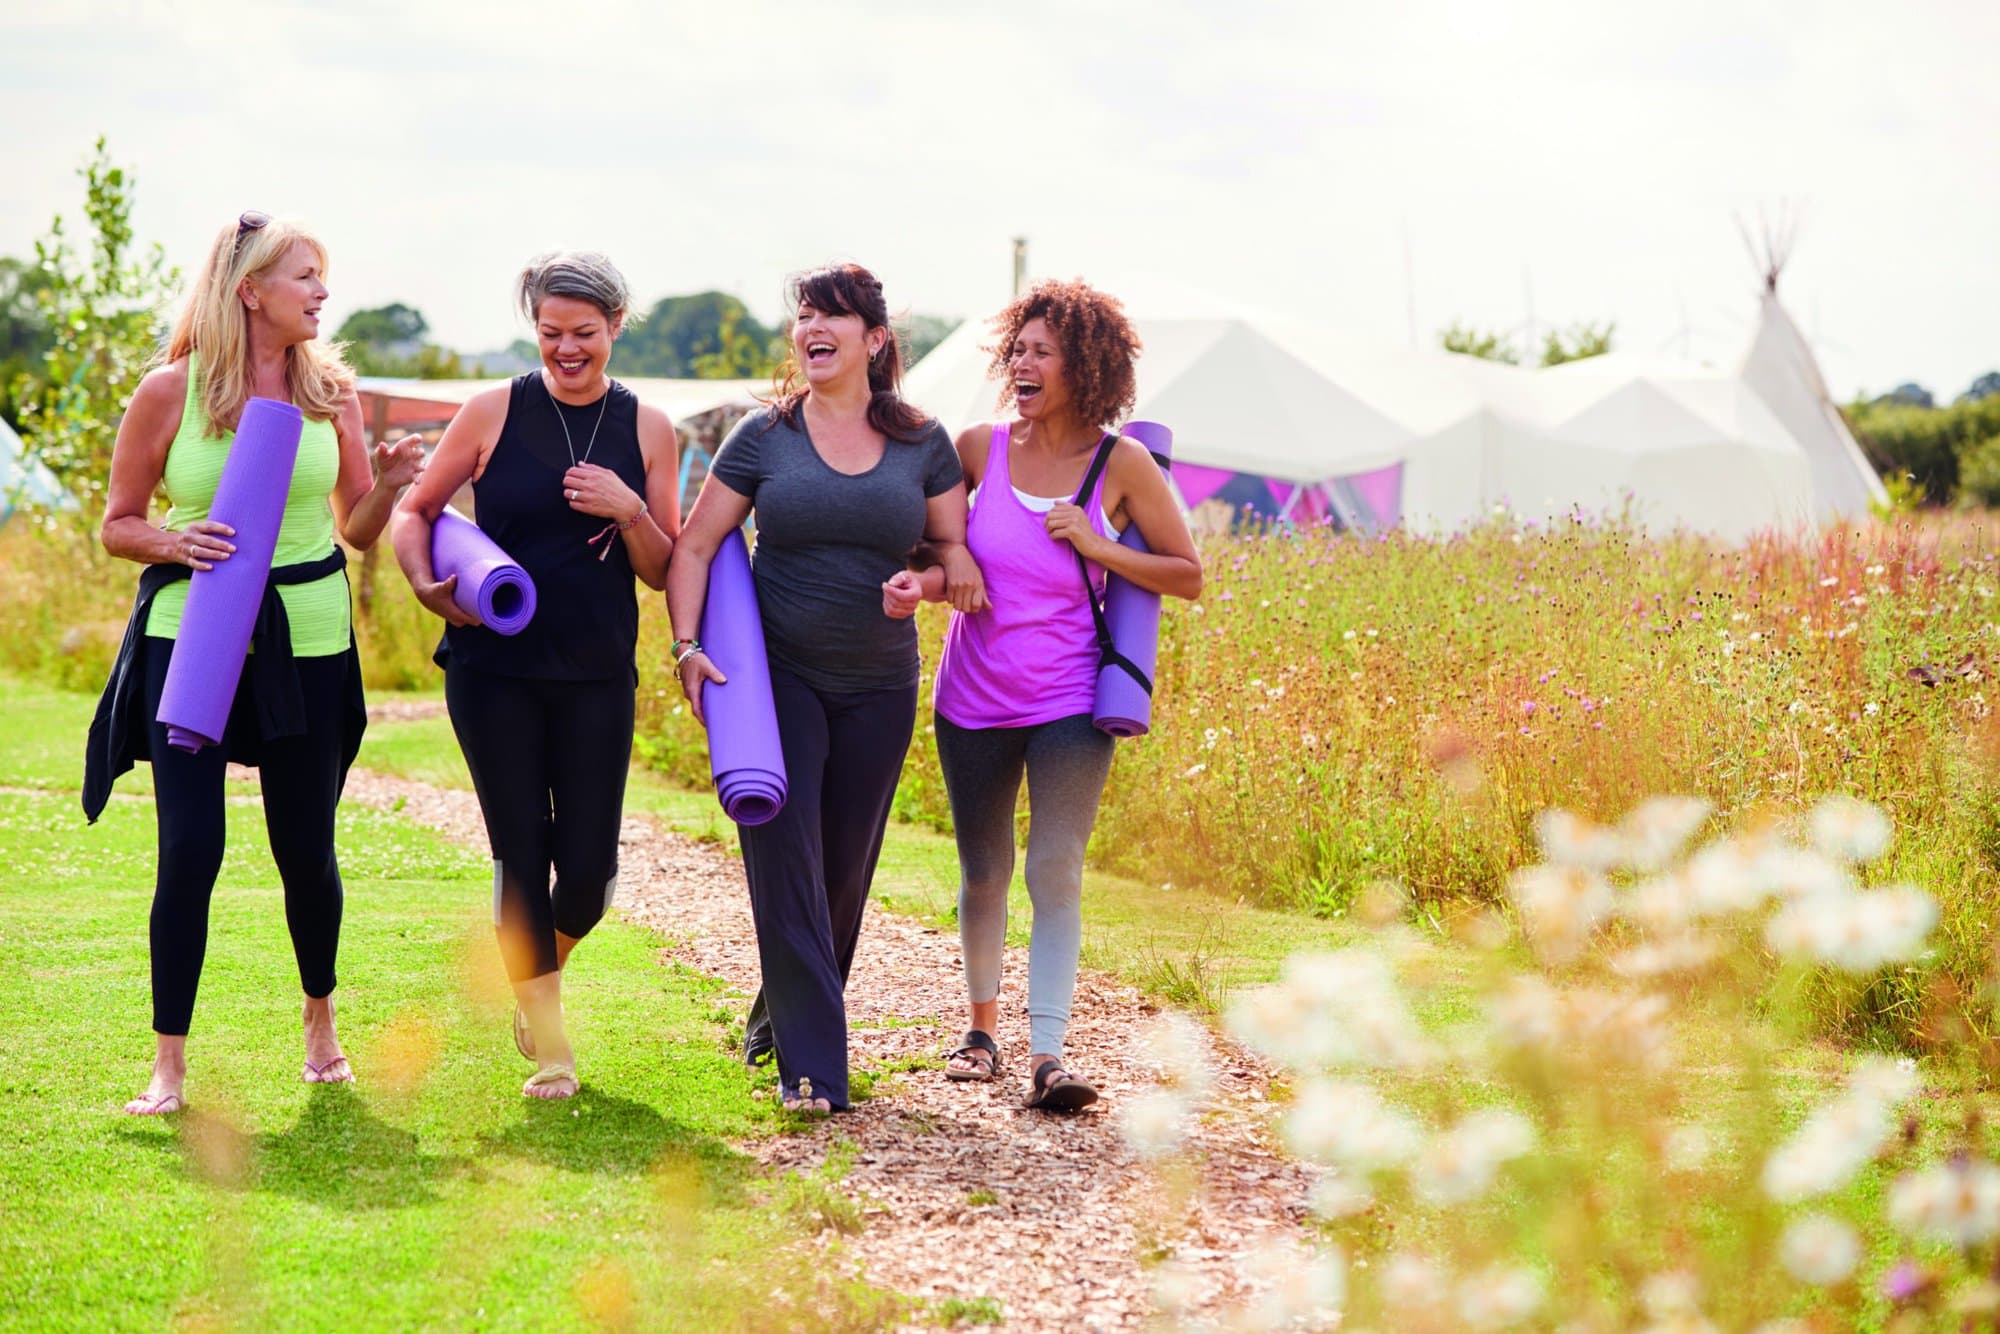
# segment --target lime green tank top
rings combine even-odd
[[[339,473],[339,443],[333,423],[307,418],[304,425],[273,560],[274,567],[309,562],[326,557],[334,548],[334,527],[329,498]],[[183,419],[167,453],[163,481],[171,506],[162,525],[173,532],[207,518],[235,432],[216,437],[207,434],[201,402],[198,368],[191,358]],[[287,614],[294,656],[325,656],[346,652],[350,642],[350,605],[345,573],[336,573],[310,583],[277,587]],[[145,631],[150,637],[176,638],[190,585],[183,579],[168,585],[155,596]]]

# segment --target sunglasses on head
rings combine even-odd
[[[234,246],[239,250],[246,235],[262,229],[271,223],[272,219],[270,215],[258,210],[246,210],[239,215]]]

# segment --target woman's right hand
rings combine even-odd
[[[711,681],[719,685],[726,684],[727,679],[702,650],[689,653],[679,666],[679,673],[682,689],[696,720],[706,728],[707,724],[703,708],[703,692],[705,683]]]
[[[454,573],[444,579],[427,582],[412,580],[413,590],[423,606],[454,626],[473,626],[483,624],[477,616],[467,612],[455,599],[458,576]]]
[[[172,562],[187,565],[197,571],[210,571],[215,563],[226,560],[236,548],[228,539],[234,536],[234,528],[214,520],[198,520],[174,535]]]

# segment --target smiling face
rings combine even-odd
[[[323,281],[323,267],[318,250],[302,239],[289,245],[276,262],[259,274],[244,279],[238,291],[253,320],[269,331],[279,345],[284,346],[309,341],[319,336],[320,311],[329,293]]]
[[[802,300],[795,317],[792,333],[794,355],[809,385],[821,388],[853,375],[865,381],[871,359],[881,350],[889,334],[885,328],[870,329],[863,317],[855,313],[829,314]]]
[[[1066,407],[1071,397],[1064,376],[1064,363],[1060,344],[1045,320],[1038,317],[1024,324],[1015,339],[1010,353],[1008,367],[1017,407],[1023,419],[1030,421],[1047,418]]]
[[[594,388],[605,373],[614,340],[622,324],[622,316],[608,316],[591,301],[552,294],[544,298],[536,312],[536,327],[541,360],[558,388],[569,392],[587,392]]]

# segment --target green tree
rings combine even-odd
[[[453,379],[470,377],[460,355],[435,343],[423,341],[430,327],[421,312],[398,301],[387,305],[353,312],[342,324],[336,337],[344,344],[343,355],[350,366],[363,375],[423,379]]]
[[[772,376],[778,362],[775,340],[769,332],[757,327],[753,317],[739,307],[724,309],[716,336],[715,351],[695,354],[689,365],[695,379],[748,379]]]
[[[0,257],[0,418],[18,429],[20,420],[16,405],[16,384],[25,378],[31,386],[54,339],[40,302],[40,294],[50,283],[49,275],[34,263],[11,257]]]
[[[17,377],[15,390],[23,435],[29,450],[80,503],[80,520],[93,525],[101,514],[118,422],[161,339],[160,310],[179,286],[180,275],[158,244],[139,249],[130,222],[136,181],[125,169],[113,164],[102,136],[79,173],[86,183],[84,214],[89,229],[85,240],[73,240],[61,214],[54,217],[48,236],[36,242],[36,265],[48,278],[35,300],[52,338],[40,374]]]
[[[1586,322],[1572,326],[1568,331],[1550,330],[1545,337],[1540,362],[1544,368],[1607,354],[1613,350],[1614,320],[1602,323]]]
[[[355,311],[343,322],[336,336],[341,341],[353,344],[367,344],[383,352],[412,350],[430,330],[427,321],[419,311],[400,302],[395,302],[384,306]]]
[[[1505,333],[1480,330],[1454,322],[1439,333],[1440,344],[1445,351],[1508,364],[1519,364],[1520,357],[1511,336]]]

